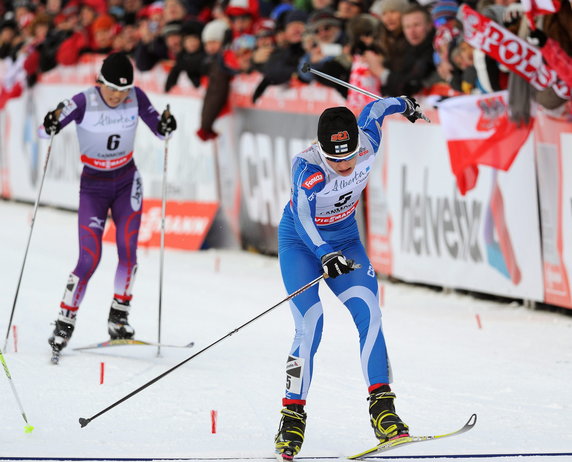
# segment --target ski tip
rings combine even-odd
[[[471,415],[471,416],[467,422],[466,426],[471,426],[471,427],[475,425],[477,420],[477,414],[475,413]]]
[[[92,419],[79,418],[79,422],[82,428],[86,426],[91,420]]]
[[[24,432],[27,433],[31,433],[34,429],[34,427],[30,425],[26,425],[24,428]]]

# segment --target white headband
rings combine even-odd
[[[133,87],[134,85],[133,83],[126,85],[121,86],[110,82],[105,79],[101,73],[100,72],[98,79],[98,81],[115,90],[122,91],[128,90],[129,89]]]

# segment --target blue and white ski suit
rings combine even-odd
[[[362,369],[368,388],[381,383],[390,383],[390,370],[382,327],[376,276],[360,239],[355,214],[356,207],[366,185],[381,143],[381,126],[385,116],[395,113],[401,113],[407,108],[402,98],[386,98],[367,104],[358,117],[359,137],[359,150],[355,169],[350,176],[341,176],[332,169],[320,153],[318,146],[314,144],[294,157],[292,167],[292,199],[286,206],[278,229],[279,259],[283,280],[288,293],[292,293],[323,273],[321,257],[331,252],[342,251],[345,257],[353,260],[362,267],[333,279],[326,279],[326,283],[349,310],[359,333]],[[323,326],[323,311],[317,284],[289,301],[295,324],[295,335],[286,367],[287,381],[284,405],[294,403],[305,404],[313,373],[313,360],[321,339]]]

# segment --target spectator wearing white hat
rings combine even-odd
[[[389,69],[398,68],[403,58],[403,53],[407,43],[401,25],[401,20],[403,12],[408,8],[409,4],[408,0],[378,0],[371,7],[370,12],[381,20],[382,26],[379,39],[377,41],[381,49],[384,60],[384,65]]]

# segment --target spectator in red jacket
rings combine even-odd
[[[97,12],[93,5],[89,4],[83,4],[80,10],[80,24],[73,34],[62,43],[57,51],[56,58],[57,63],[63,65],[73,65],[77,63],[81,55],[87,52],[94,52],[109,53],[111,50],[111,43],[106,43],[106,37],[113,34],[106,33],[101,31],[111,29],[115,23],[113,17],[106,15],[97,17]],[[98,39],[94,39],[94,23],[98,32]]]
[[[230,0],[224,12],[231,22],[231,28],[234,38],[238,37],[244,34],[253,34],[255,25],[259,18],[260,14],[259,4],[258,0]]]

